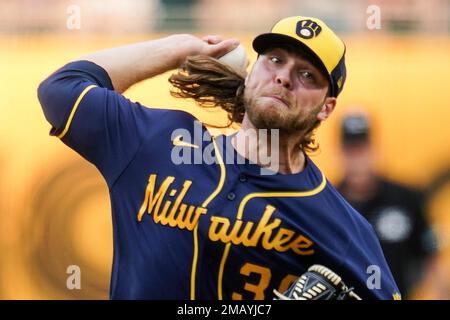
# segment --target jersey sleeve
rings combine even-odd
[[[384,255],[380,243],[372,226],[366,223],[364,227],[359,229],[355,235],[355,239],[351,242],[344,259],[343,268],[345,272],[349,272],[349,279],[356,279],[351,285],[355,287],[355,292],[359,294],[363,299],[377,299],[388,300],[399,299],[401,295]]]
[[[38,97],[47,120],[52,126],[50,134],[59,138],[67,145],[97,167],[110,187],[136,153],[145,133],[145,128],[152,125],[153,118],[148,116],[149,109],[131,101],[115,91],[107,72],[99,66],[89,61],[77,61],[68,64],[58,70],[41,83],[38,89]]]

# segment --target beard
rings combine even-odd
[[[252,97],[246,97],[244,94],[244,104],[247,115],[250,121],[256,129],[279,129],[281,134],[290,134],[295,133],[306,134],[315,128],[320,122],[317,118],[317,114],[320,112],[322,105],[315,107],[312,112],[306,114],[300,110],[293,111],[285,107],[281,107],[267,103],[258,103],[258,101]]]

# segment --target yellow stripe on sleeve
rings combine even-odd
[[[64,129],[58,136],[59,139],[62,139],[65,135],[67,132],[69,128],[75,113],[81,101],[87,92],[93,88],[97,86],[94,85],[90,85],[84,89],[77,99],[72,109],[69,117],[67,121]]]

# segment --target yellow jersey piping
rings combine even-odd
[[[202,203],[202,207],[206,207],[217,195],[223,187],[226,175],[226,171],[222,156],[219,151],[214,136],[212,140],[215,149],[217,160],[218,158],[220,169],[220,179],[217,187],[213,193]],[[192,265],[191,276],[190,296],[191,300],[195,300],[195,292],[196,272],[198,256],[198,222],[194,229],[194,252]]]
[[[64,130],[58,135],[58,138],[61,139],[64,137],[68,130],[70,126],[75,113],[81,101],[87,92],[93,88],[97,86],[94,85],[90,85],[83,90],[77,99],[72,109],[68,119],[65,126]]]

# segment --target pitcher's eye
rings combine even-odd
[[[270,57],[270,61],[277,64],[277,63],[281,63],[281,59],[275,56],[271,56],[273,57]]]
[[[311,72],[307,71],[301,71],[299,74],[301,78],[302,78],[310,82],[316,81],[315,80],[314,76]]]

